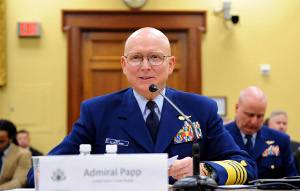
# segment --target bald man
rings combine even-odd
[[[136,31],[126,40],[123,57],[121,55],[121,64],[123,72],[132,87],[111,94],[97,97],[83,102],[81,108],[80,116],[69,135],[55,148],[50,153],[51,155],[64,154],[79,154],[79,144],[92,144],[92,154],[101,154],[105,152],[105,144],[118,144],[118,153],[166,153],[171,157],[178,155],[178,160],[169,168],[170,183],[181,178],[192,175],[193,171],[192,154],[192,147],[194,135],[191,131],[191,127],[183,121],[178,119],[178,114],[170,104],[164,100],[157,92],[153,93],[148,90],[150,84],[155,84],[162,90],[161,92],[167,96],[186,113],[195,124],[199,132],[200,127],[203,135],[201,145],[203,149],[201,153],[201,169],[202,175],[213,176],[219,184],[242,184],[256,177],[256,166],[247,153],[241,151],[227,132],[223,127],[221,118],[217,114],[217,106],[215,102],[203,96],[178,91],[166,87],[167,80],[174,70],[175,58],[171,53],[169,40],[162,32],[154,28],[146,27]],[[29,185],[33,187],[33,175],[31,170],[28,176]]]
[[[251,86],[241,91],[236,108],[236,114],[235,121],[226,125],[225,127],[230,133],[241,149],[248,152],[256,162],[258,169],[258,178],[279,178],[296,175],[296,170],[290,146],[290,139],[288,135],[269,128],[266,126],[262,126],[267,105],[267,100],[265,95],[261,89],[257,87]]]

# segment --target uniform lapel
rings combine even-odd
[[[148,152],[153,152],[154,145],[150,134],[148,131],[144,120],[140,109],[136,100],[133,94],[133,90],[130,88],[125,94],[120,108],[121,108],[119,113],[118,114],[118,120],[120,121],[120,125],[130,136]]]
[[[253,154],[253,158],[256,159],[260,156],[261,156],[264,151],[268,146],[268,144],[266,144],[266,137],[267,137],[263,128],[257,133],[257,135],[254,147]]]
[[[177,116],[178,116],[179,113],[165,100],[164,100],[160,122],[160,124],[157,137],[157,143],[156,141],[154,152],[159,153],[164,152],[167,147],[173,140],[173,139],[183,125],[183,122],[179,120]],[[168,96],[172,101],[176,103],[174,100],[174,93],[171,93],[169,89],[166,89],[166,96]]]
[[[256,138],[255,143],[252,154],[251,156],[255,159],[257,159],[262,153],[266,148],[268,146],[265,142],[265,134],[263,130],[260,130],[257,134]],[[240,148],[246,151],[247,150],[245,145],[241,134],[235,122],[234,130],[235,138],[236,143],[240,146]]]
[[[236,143],[240,146],[240,148],[246,151],[246,147],[245,145],[241,134],[239,128],[238,128],[236,123],[234,123],[234,127],[233,132],[235,134],[234,138]]]

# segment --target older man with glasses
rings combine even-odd
[[[215,102],[204,96],[179,91],[166,87],[168,76],[172,74],[176,61],[172,55],[168,38],[160,31],[153,28],[147,27],[138,30],[131,34],[125,43],[124,54],[121,58],[121,65],[124,73],[132,87],[107,95],[97,97],[83,102],[79,119],[74,125],[70,134],[55,148],[50,153],[50,155],[79,153],[79,145],[85,143],[92,144],[92,153],[105,153],[105,144],[118,144],[118,153],[166,153],[171,157],[178,155],[178,160],[169,168],[170,183],[177,179],[192,175],[193,171],[192,152],[193,142],[197,135],[193,134],[191,126],[180,119],[176,110],[157,92],[149,92],[149,86],[154,83],[161,91],[165,95],[181,108],[183,112],[189,115],[191,120],[195,122],[195,127],[202,132],[202,140],[200,145],[202,149],[200,159],[205,162],[201,163],[200,168],[201,175],[213,176],[218,184],[241,184],[256,177],[256,166],[247,153],[240,150],[231,137],[222,125],[222,119],[217,114],[217,106]],[[33,175],[31,170],[28,183],[33,187]]]

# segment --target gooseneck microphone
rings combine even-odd
[[[197,135],[196,128],[194,124],[189,118],[189,117],[184,114],[169,98],[163,94],[161,92],[157,85],[153,84],[152,83],[149,87],[149,91],[153,93],[156,92],[158,92],[163,98],[167,100],[167,101],[184,119],[191,127],[195,138],[192,151],[193,151],[193,175],[200,175],[199,162],[200,164],[200,147],[199,142],[201,137],[202,137],[201,133],[201,129],[199,132],[200,134],[200,138],[197,137]]]
[[[189,118],[189,117],[184,114],[168,97],[161,93],[161,91],[156,84],[151,84],[149,87],[149,91],[153,93],[157,92],[177,111],[191,127],[194,137],[192,149],[193,167],[193,176],[189,176],[181,179],[174,183],[173,188],[177,189],[190,190],[198,189],[202,190],[204,188],[211,188],[211,186],[217,186],[216,182],[212,179],[208,177],[200,176],[200,145],[202,134],[200,128],[199,131],[200,137],[197,137],[197,131],[195,125]]]

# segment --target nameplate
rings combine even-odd
[[[101,190],[118,191],[122,190],[139,191],[168,191],[168,163],[167,154],[111,154],[109,155],[97,155],[81,156],[77,155],[63,156],[45,156],[39,158],[39,191],[84,191]]]

